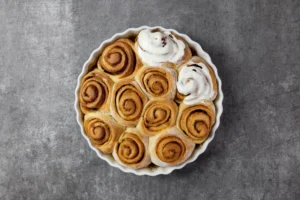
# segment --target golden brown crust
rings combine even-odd
[[[177,74],[175,70],[171,68],[167,67],[151,67],[145,66],[139,70],[135,77],[136,80],[139,84],[144,93],[150,98],[159,98],[174,99],[175,94],[176,90],[176,80]]]
[[[122,125],[127,126],[135,126],[140,118],[142,113],[143,108],[148,100],[147,96],[143,93],[138,85],[134,80],[130,79],[123,79],[116,83],[113,88],[112,93],[111,109],[111,113],[116,120]]]
[[[134,49],[134,44],[131,40],[127,39],[120,39],[105,47],[105,48],[97,63],[98,68],[103,70],[115,81],[126,77],[133,76],[136,71],[142,66],[141,62],[136,53]]]
[[[184,55],[178,63],[175,64],[178,66],[179,66],[186,62],[192,58],[192,54],[191,50],[189,46],[186,42],[185,40],[184,40],[180,37],[176,35],[177,38],[184,42],[185,46],[184,53],[185,51]]]
[[[117,141],[119,137],[124,130],[123,126],[118,125],[116,121],[109,115],[105,114],[102,114],[98,112],[99,113],[90,113],[84,116],[84,127],[85,133],[88,137],[93,145],[94,146],[98,149],[104,153],[112,153],[114,145]]]
[[[154,135],[167,128],[174,126],[176,123],[176,119],[178,111],[178,108],[175,102],[170,100],[151,100],[149,101],[148,101],[144,108],[142,116],[137,127],[141,132],[142,133],[148,135]]]
[[[212,127],[215,122],[215,110],[214,106],[212,102],[204,102],[206,103],[201,103],[194,105],[187,105],[182,103],[179,108],[179,112],[177,120],[177,127],[180,129],[190,138],[196,143],[199,144],[203,143],[207,138],[209,135]]]
[[[128,128],[120,137],[114,148],[113,156],[117,162],[124,166],[132,168],[138,168],[147,167],[151,162],[150,156],[148,148],[148,138],[144,136],[141,135],[137,129],[133,128]]]
[[[195,147],[194,143],[176,127],[172,127],[162,131],[158,134],[149,138],[149,149],[152,162],[158,166],[164,167],[178,165],[182,163],[188,159],[192,153]]]
[[[180,93],[179,92],[176,88],[176,90],[175,101],[180,104],[182,103],[186,95],[184,95]]]
[[[110,104],[110,102],[111,90],[114,83],[113,82],[105,73],[97,69],[95,69],[84,76],[81,82],[81,84],[79,94],[79,102],[81,111],[85,114],[99,110],[106,112],[109,112]]]

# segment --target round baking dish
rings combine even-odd
[[[169,174],[174,170],[183,168],[187,164],[192,162],[196,160],[200,154],[201,154],[206,150],[208,145],[213,139],[216,131],[219,126],[220,122],[220,118],[223,111],[222,101],[223,101],[222,83],[218,75],[217,68],[212,62],[210,57],[202,48],[198,43],[194,41],[188,36],[184,34],[180,33],[173,29],[166,29],[159,26],[151,27],[145,26],[135,28],[130,28],[120,33],[113,35],[110,39],[103,41],[99,47],[92,52],[88,60],[84,64],[81,72],[79,76],[77,81],[77,85],[75,91],[75,104],[76,118],[80,128],[82,136],[86,139],[91,149],[95,151],[100,158],[104,160],[112,166],[118,168],[124,172],[131,173],[138,175],[145,175],[154,176],[162,174]],[[100,151],[93,146],[90,141],[88,137],[85,135],[83,127],[83,115],[79,108],[79,104],[78,95],[81,79],[89,72],[91,68],[95,66],[98,59],[104,48],[111,43],[121,38],[129,38],[137,35],[142,29],[148,29],[152,30],[157,29],[161,31],[167,31],[172,32],[176,34],[185,40],[192,50],[198,55],[205,59],[214,71],[218,84],[218,95],[214,102],[216,109],[216,121],[207,140],[202,144],[197,146],[191,156],[183,163],[179,165],[170,167],[150,167],[139,169],[135,169],[129,168],[122,166],[115,161],[111,154],[105,154]]]

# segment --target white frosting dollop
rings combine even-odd
[[[203,101],[211,99],[215,94],[214,90],[213,89],[213,85],[209,70],[204,63],[200,62],[201,63],[195,63],[190,61],[182,67],[181,71],[180,71],[177,84],[177,88],[180,93],[184,95],[188,95],[184,98],[183,102],[188,105],[192,105]]]
[[[138,36],[138,53],[144,63],[146,63],[151,66],[160,66],[162,63],[167,62],[177,63],[184,56],[184,52],[185,46],[184,42],[176,38],[172,33],[168,32],[152,32],[147,29],[141,31]]]

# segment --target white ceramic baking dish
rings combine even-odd
[[[81,72],[78,78],[77,82],[77,86],[75,90],[75,104],[76,118],[79,125],[82,136],[86,139],[91,149],[95,151],[100,158],[104,160],[112,166],[118,168],[124,172],[131,173],[138,175],[145,175],[154,176],[162,174],[169,174],[174,170],[183,168],[187,164],[192,162],[196,160],[200,154],[202,154],[207,148],[208,144],[212,141],[215,136],[215,133],[220,123],[220,118],[223,111],[222,101],[223,101],[222,83],[218,75],[217,68],[212,62],[210,57],[202,48],[199,44],[194,41],[188,36],[184,34],[180,33],[173,29],[166,29],[162,27],[158,26],[154,27],[143,26],[136,28],[130,28],[120,33],[113,35],[110,39],[103,41],[99,47],[92,52],[88,60],[84,64]],[[216,109],[216,122],[213,127],[209,137],[207,139],[202,145],[196,147],[190,158],[183,163],[177,166],[167,167],[151,167],[140,169],[135,169],[129,168],[122,166],[115,161],[111,154],[105,154],[100,151],[93,146],[92,145],[88,137],[85,135],[83,127],[83,117],[79,107],[78,93],[81,80],[85,74],[89,71],[89,69],[95,66],[98,58],[105,47],[109,44],[115,41],[120,38],[125,38],[137,35],[142,29],[158,29],[162,31],[170,31],[180,36],[187,42],[191,49],[195,51],[198,55],[205,59],[212,67],[215,73],[218,83],[218,95],[214,102]]]

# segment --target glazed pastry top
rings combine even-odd
[[[186,96],[183,101],[186,104],[190,105],[198,103],[204,100],[207,100],[213,97],[214,95],[213,85],[209,70],[205,64],[201,62],[199,63],[194,63],[192,60],[183,66],[182,66],[182,67],[179,73],[177,85],[177,88],[180,93]]]
[[[176,63],[181,60],[184,54],[185,45],[183,41],[176,38],[176,36],[169,32],[152,32],[149,30],[142,30],[139,34],[137,39],[138,43],[138,53],[144,63],[146,63],[151,66],[159,66],[165,62],[171,62]]]

